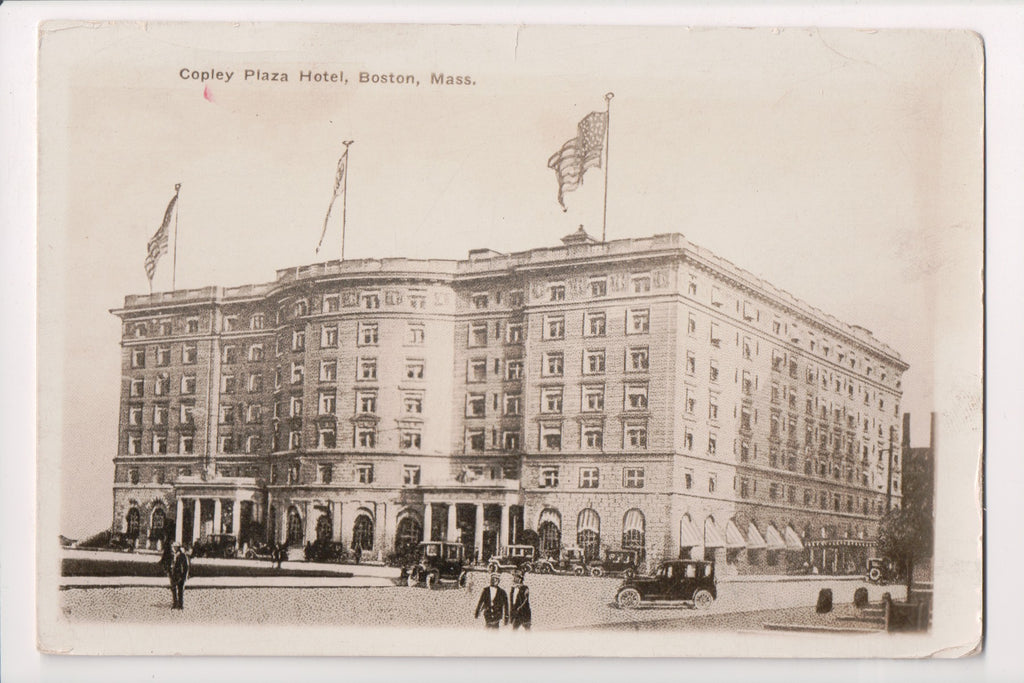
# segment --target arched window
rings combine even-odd
[[[638,509],[633,508],[627,511],[623,519],[622,546],[622,550],[637,550],[639,558],[643,559],[645,546],[645,519],[643,513]]]
[[[542,512],[539,518],[538,525],[539,551],[542,556],[558,558],[561,550],[561,517],[559,511],[549,508],[545,508]]]
[[[373,549],[374,524],[370,515],[364,512],[359,514],[354,522],[351,548],[355,549],[358,547],[365,551]]]
[[[151,518],[150,531],[150,539],[155,540],[163,540],[165,533],[166,514],[162,507],[158,507],[153,510]]]
[[[577,544],[582,550],[587,561],[591,561],[600,558],[600,517],[593,509],[588,508],[580,511],[577,521]]]
[[[131,538],[137,538],[140,532],[140,513],[137,507],[131,507],[126,516],[126,535]]]
[[[329,514],[324,513],[317,519],[316,528],[316,539],[319,541],[330,541],[333,533],[333,525],[332,520]]]
[[[300,545],[303,540],[303,528],[302,519],[297,509],[294,506],[289,508],[288,512],[287,527],[287,541],[288,545]]]
[[[395,553],[400,556],[405,555],[411,552],[416,548],[423,537],[422,522],[412,514],[408,514],[398,522],[395,539]]]

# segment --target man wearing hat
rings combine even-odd
[[[174,556],[170,571],[170,578],[173,604],[171,609],[183,609],[183,600],[184,586],[189,574],[190,566],[189,558],[180,543],[175,543],[173,547]]]
[[[518,568],[514,573],[513,585],[510,591],[510,620],[513,630],[522,627],[526,630],[531,629],[532,614],[529,599],[529,589],[524,583],[524,571]]]
[[[476,607],[475,618],[479,618],[483,612],[486,628],[498,629],[502,622],[508,625],[509,617],[509,606],[507,594],[499,585],[500,581],[500,575],[494,572],[490,577],[490,585],[484,588]]]

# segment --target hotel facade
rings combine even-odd
[[[638,548],[648,562],[680,557],[713,557],[725,573],[782,573],[811,564],[826,573],[862,572],[881,516],[901,500],[901,376],[908,364],[863,328],[837,320],[674,233],[599,243],[580,229],[557,246],[510,254],[474,249],[465,260],[370,259],[334,261],[278,271],[273,283],[131,295],[115,313],[123,322],[120,420],[114,483],[114,528],[153,548],[171,536],[187,544],[212,533],[232,533],[244,544],[275,540],[295,546],[326,538],[382,560],[425,539],[462,541],[478,561],[534,533],[543,554],[576,545],[592,558],[607,549]]]

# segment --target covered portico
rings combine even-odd
[[[174,484],[174,492],[176,500],[175,541],[190,546],[203,537],[223,533],[235,536],[240,546],[251,539],[243,538],[249,522],[262,520],[264,512],[264,494],[256,479],[251,477],[185,477],[177,478]]]
[[[461,542],[470,551],[475,562],[483,562],[517,540],[523,529],[523,509],[517,480],[486,480],[482,482],[465,483],[457,482],[451,485],[426,488],[422,491],[423,526],[423,541],[438,541]]]

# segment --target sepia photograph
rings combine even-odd
[[[39,24],[37,594],[39,649],[52,654],[629,657],[964,657],[982,650],[982,465],[985,52],[980,36],[965,30],[50,21]]]

